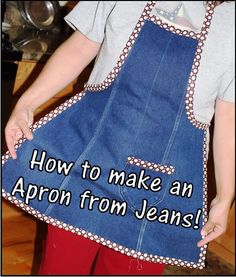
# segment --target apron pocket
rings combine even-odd
[[[129,156],[127,160],[125,169],[126,179],[125,183],[120,188],[120,194],[123,200],[127,202],[132,210],[140,209],[142,206],[143,199],[146,199],[148,202],[148,206],[153,206],[158,204],[164,198],[166,191],[169,186],[170,180],[171,175],[174,173],[175,169],[172,165],[166,165],[143,160],[132,156]]]

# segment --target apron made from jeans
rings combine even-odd
[[[17,160],[12,160],[7,152],[3,157],[2,196],[41,220],[94,240],[127,255],[149,261],[188,267],[201,268],[205,266],[206,245],[198,249],[197,243],[201,238],[200,231],[203,224],[207,221],[206,136],[209,125],[196,121],[193,111],[194,82],[196,78],[204,43],[212,17],[214,6],[213,2],[209,3],[201,32],[185,31],[180,30],[163,22],[150,14],[156,2],[151,0],[146,6],[116,65],[104,82],[98,85],[85,85],[85,90],[65,102],[33,125],[34,139],[28,142],[23,138],[18,141]],[[179,211],[182,215],[200,211],[198,226],[184,227],[156,220],[152,222],[146,218],[139,219],[134,216],[134,212],[141,209],[145,199],[148,207],[155,207],[160,211],[164,209]],[[67,206],[57,203],[50,203],[45,196],[41,201],[36,197],[28,205],[24,202],[25,196],[22,192],[11,195],[16,180],[23,176],[25,192],[30,184],[72,192],[71,203]],[[152,179],[161,178],[162,190],[155,192],[142,188],[134,188],[123,185],[108,183],[107,177],[111,169],[140,175],[142,170]],[[37,161],[45,154],[47,158],[54,158],[69,162],[73,161],[74,165],[68,175],[29,168],[29,162],[34,149],[38,150]],[[97,197],[128,203],[128,208],[124,216],[98,210],[99,201],[95,203],[93,208],[89,208],[87,200],[84,207],[80,207],[80,196],[86,190]],[[181,183],[187,182],[193,184],[193,192],[191,198],[169,194],[171,184],[177,181]],[[83,178],[81,165],[86,161],[101,168],[102,174],[98,179],[93,181],[88,178]]]

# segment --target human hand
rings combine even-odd
[[[29,127],[32,125],[34,117],[33,111],[29,108],[16,105],[16,106],[11,115],[10,118],[7,123],[5,130],[5,137],[7,146],[12,158],[15,159],[17,158],[16,152],[14,146],[20,138],[24,135],[26,139],[31,140],[33,139],[33,135]]]
[[[230,205],[221,200],[220,201],[217,197],[212,200],[210,207],[208,220],[203,227],[201,231],[201,235],[203,236],[203,239],[198,242],[196,246],[200,247],[209,242],[215,239],[221,235],[225,232],[227,228],[228,218],[230,210]]]

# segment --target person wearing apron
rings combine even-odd
[[[207,244],[197,248],[197,243],[202,239],[201,228],[207,221],[207,137],[209,125],[197,120],[193,111],[194,89],[201,57],[214,12],[215,2],[209,2],[202,27],[200,32],[181,30],[167,24],[150,14],[155,5],[155,1],[148,1],[136,26],[114,68],[102,83],[95,85],[85,84],[84,90],[67,101],[34,124],[33,129],[34,137],[32,141],[19,140],[16,160],[11,159],[8,153],[3,156],[3,197],[45,222],[83,236],[128,256],[150,262],[197,268],[204,268],[207,249]],[[57,169],[53,165],[67,162],[67,166]],[[35,184],[41,187],[41,199],[35,190]],[[60,202],[55,200],[60,193],[65,195]],[[31,187],[31,196],[26,192]]]

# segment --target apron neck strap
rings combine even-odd
[[[205,16],[203,24],[201,30],[200,34],[201,34],[200,40],[205,41],[207,35],[210,27],[215,7],[216,7],[217,3],[217,1],[209,1],[207,7]]]

